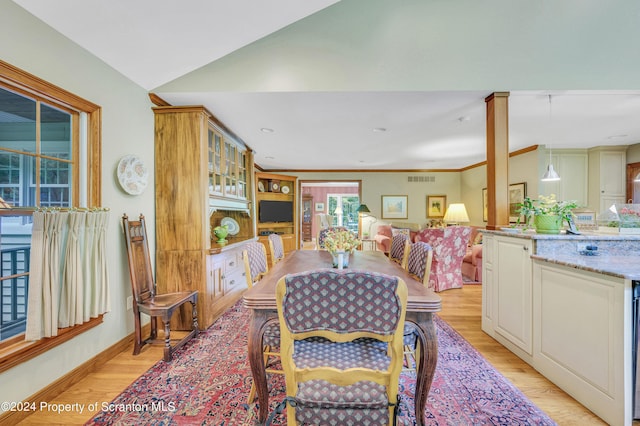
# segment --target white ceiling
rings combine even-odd
[[[266,169],[322,170],[337,169],[455,169],[485,161],[485,98],[492,90],[430,91],[415,90],[341,91],[292,90],[288,91],[206,90],[154,91],[173,105],[204,105],[256,151],[256,163]],[[287,26],[334,4],[338,0],[233,0],[187,0],[179,1],[137,0],[83,0],[13,0],[19,5],[92,53],[142,87],[150,91],[228,55]],[[538,144],[549,145],[553,148],[585,148],[602,145],[624,145],[640,143],[640,90],[581,91],[573,90],[511,90],[509,105],[510,151]],[[262,128],[273,129],[271,133],[262,132]]]

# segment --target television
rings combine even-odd
[[[283,201],[261,200],[259,203],[259,220],[261,223],[274,222],[293,222],[293,201]]]

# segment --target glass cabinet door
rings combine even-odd
[[[242,198],[246,198],[247,172],[247,156],[245,152],[238,152],[238,196]]]
[[[209,189],[210,193],[223,195],[223,184],[222,180],[223,176],[222,169],[222,135],[214,130],[209,129]]]

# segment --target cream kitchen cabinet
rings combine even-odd
[[[532,263],[530,257],[533,250],[533,244],[531,239],[486,234],[483,238],[483,300],[482,329],[509,349],[527,362],[531,361],[533,341],[532,330]]]
[[[612,205],[617,203],[624,204],[626,199],[626,147],[622,146],[608,146],[589,149],[589,195],[588,204],[590,208],[599,213],[607,209]]]
[[[583,149],[577,149],[555,150],[552,151],[552,158],[555,169],[562,178],[561,180],[549,182],[538,182],[538,194],[530,194],[534,199],[539,194],[556,194],[558,200],[575,200],[579,206],[586,207],[588,203],[589,158],[587,150]],[[544,158],[543,167],[540,174],[541,177],[547,167],[549,155],[547,153]]]
[[[591,272],[534,259],[533,326],[534,334],[533,367],[611,425],[631,425],[631,378],[632,374],[631,329],[631,283],[623,278]]]

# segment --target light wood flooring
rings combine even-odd
[[[443,302],[443,309],[439,315],[453,327],[483,355],[488,361],[521,390],[529,398],[560,425],[604,425],[605,423],[518,358],[482,331],[480,327],[481,299],[481,285],[465,285],[464,289],[454,289],[439,293]],[[133,357],[131,347],[119,354],[96,371],[57,397],[52,403],[77,403],[86,405],[97,402],[109,402],[138,377],[162,357],[162,348],[158,346],[150,347],[146,346],[140,355]],[[26,425],[71,425],[82,424],[94,416],[92,412],[67,412],[62,415],[39,411],[17,424]]]

